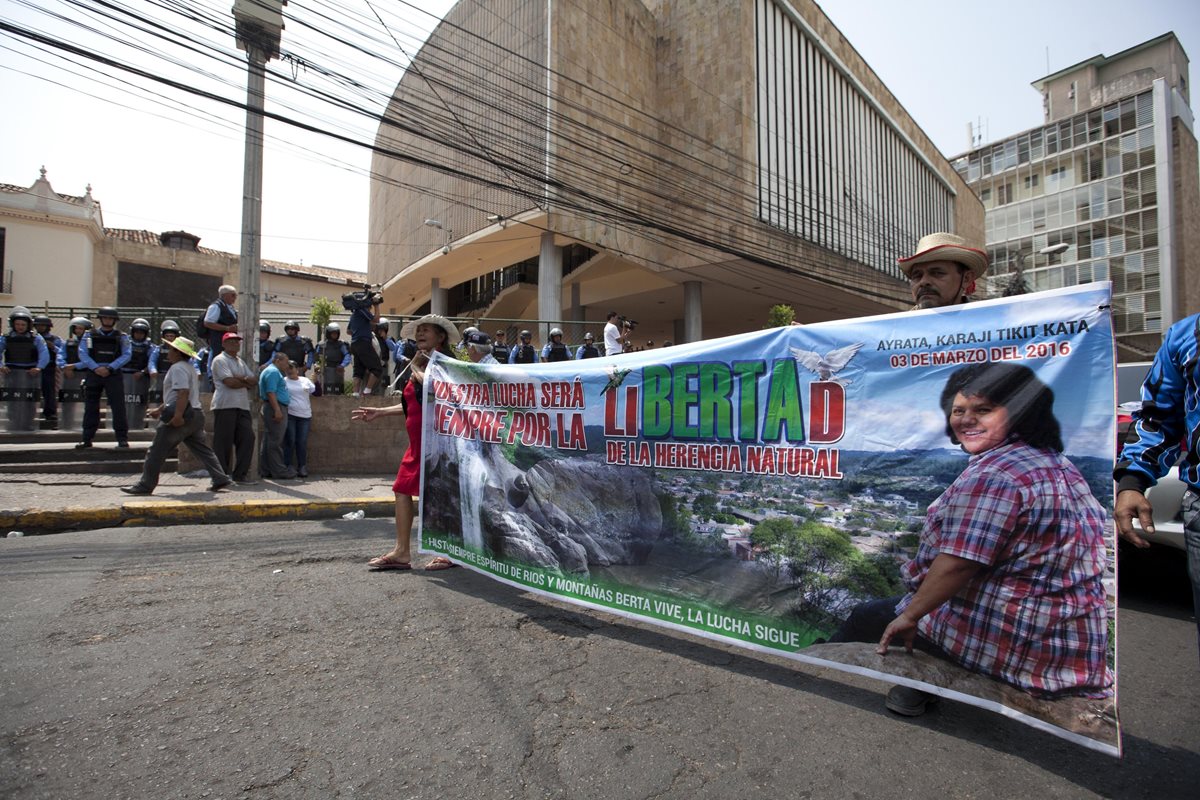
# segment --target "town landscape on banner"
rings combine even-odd
[[[434,359],[428,384],[421,546],[516,585],[573,601],[785,654],[810,653],[846,668],[861,669],[857,645],[824,643],[845,621],[852,608],[866,601],[905,594],[899,567],[916,556],[927,509],[965,470],[969,456],[947,439],[947,421],[938,399],[949,374],[973,363],[1023,362],[1055,390],[1055,413],[1063,422],[1065,451],[1102,507],[1112,511],[1112,410],[1103,372],[1111,383],[1111,340],[1102,299],[1061,320],[1050,319],[1048,302],[1033,312],[1007,305],[992,313],[940,314],[932,326],[885,318],[750,334],[700,348],[680,347],[651,361],[636,358],[515,370]],[[1080,710],[1039,710],[1053,720]],[[970,692],[991,692],[988,682]]]

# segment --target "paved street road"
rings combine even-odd
[[[944,798],[1195,797],[1200,781],[1200,698],[1195,637],[1177,559],[1122,584],[1121,707],[1127,752],[1123,762],[1082,749],[991,713],[950,702],[916,722],[897,718],[883,709],[885,684],[749,653],[537,598],[464,571],[368,574],[362,562],[387,548],[390,520],[339,521],[112,530],[0,541],[0,797],[9,798],[733,798]]]

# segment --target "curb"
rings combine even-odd
[[[125,525],[161,526],[202,523],[256,522],[278,520],[331,519],[351,511],[362,510],[367,517],[390,517],[394,514],[395,502],[394,497],[352,497],[329,500],[248,500],[225,503],[209,503],[145,500],[132,500],[112,507],[69,507],[61,509],[30,509],[0,514],[0,528],[17,529],[36,534],[92,529]]]

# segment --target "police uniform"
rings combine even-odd
[[[265,339],[259,339],[258,344],[258,366],[260,369],[266,366],[271,360],[275,351],[276,342],[269,337]],[[304,364],[300,360],[298,363]]]
[[[510,348],[506,344],[493,341],[492,348],[492,355],[500,364],[508,363],[510,354]]]
[[[279,337],[275,340],[273,352],[281,352],[287,355],[289,361],[302,365],[307,369],[313,365],[315,349],[311,340],[306,337],[285,335]],[[270,362],[269,357],[266,363],[260,363],[260,367]]]
[[[26,332],[20,333],[11,330],[5,335],[0,337],[0,362],[11,371],[4,378],[4,401],[7,413],[9,431],[31,431],[35,429],[34,420],[39,393],[40,376],[30,374],[28,370],[35,368],[44,369],[49,360],[48,349],[42,336],[32,329],[31,324]]]
[[[131,357],[130,337],[115,328],[108,331],[98,328],[85,333],[80,348],[80,361],[89,370],[84,382],[85,403],[81,446],[89,447],[99,427],[100,417],[100,397],[105,394],[109,407],[112,426],[119,444],[127,445],[128,423],[124,399],[124,384],[121,370]],[[95,371],[100,367],[106,367],[110,370],[108,376],[101,376]]]
[[[61,405],[60,429],[74,430],[78,428],[80,422],[79,413],[84,401],[84,392],[83,387],[87,369],[79,360],[79,353],[82,336],[82,332],[77,336],[72,333],[58,350],[57,361],[58,370],[62,373],[61,387],[58,394],[58,400]],[[72,367],[69,373],[66,367]]]
[[[318,358],[323,352],[325,360],[324,371],[322,377],[322,393],[339,395],[344,393],[344,368],[350,364],[351,359],[350,346],[339,338],[337,339],[326,338],[316,350]]]
[[[512,348],[509,358],[509,364],[529,364],[538,362],[538,355],[536,349],[530,344],[522,342]]]
[[[559,362],[571,360],[571,355],[566,345],[560,341],[556,342],[553,339],[544,346],[541,356],[542,362]]]
[[[576,353],[575,360],[580,360],[590,358],[596,358],[600,356],[599,350],[595,346],[593,340],[585,340],[584,344],[579,347]]]
[[[65,344],[61,337],[49,332],[42,335],[47,347],[50,359],[41,374],[41,385],[43,417],[47,420],[57,420],[58,412],[58,388],[60,373],[58,365],[59,354],[63,349]]]
[[[150,388],[153,381],[151,375],[159,372],[154,360],[158,354],[148,336],[140,340],[129,337],[130,347],[130,358],[121,369],[123,376],[127,421],[132,428],[140,430],[147,427],[146,414]]]

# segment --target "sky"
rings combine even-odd
[[[241,111],[156,85],[156,97],[121,85],[110,77],[88,80],[88,66],[69,65],[0,29],[0,104],[6,119],[0,127],[0,183],[30,186],[43,165],[56,191],[81,196],[90,183],[108,226],[161,231],[183,229],[201,236],[201,245],[235,253],[240,250],[244,118]],[[997,140],[1042,123],[1041,101],[1030,82],[1098,54],[1110,55],[1173,30],[1192,59],[1200,58],[1200,2],[1144,0],[1136,5],[1112,0],[1015,0],[1001,4],[953,0],[824,0],[822,8],[944,154],[951,157],[969,149],[967,123],[981,124],[985,142]],[[370,151],[267,120],[264,166],[262,258],[366,271]],[[362,141],[371,141],[375,126],[363,115],[336,112],[290,91],[289,84],[324,87],[315,65],[358,65],[356,75],[384,94],[399,81],[407,58],[453,4],[452,0],[292,0],[285,15],[303,15],[330,2],[395,63],[363,62],[351,47],[313,36],[311,29],[296,23],[284,30],[283,47],[303,60],[273,63],[283,77],[268,81],[268,108],[297,113]],[[244,72],[193,53],[188,59],[214,77],[203,78],[51,18],[46,11],[84,22],[102,33],[116,27],[64,0],[0,0],[0,20],[46,32],[240,101],[245,99]],[[131,7],[163,17],[170,0],[124,0]],[[232,0],[196,0],[187,4],[227,15]],[[198,27],[197,37],[222,38]],[[429,250],[441,243],[431,228]]]

